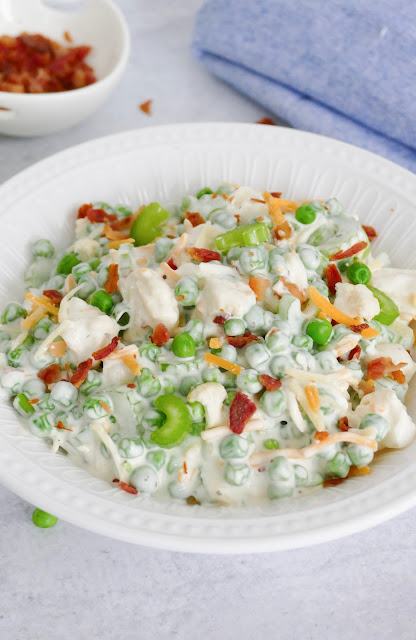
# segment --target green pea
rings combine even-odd
[[[252,369],[246,369],[237,375],[236,381],[237,387],[242,390],[252,394],[257,393],[263,389],[263,385],[259,382],[258,377],[258,372]]]
[[[322,351],[315,355],[315,363],[321,370],[325,372],[332,371],[339,369],[341,366],[336,357],[335,354],[329,351]]]
[[[301,465],[297,464],[294,467],[295,481],[297,486],[300,486],[305,485],[308,479],[308,473],[306,468]]]
[[[347,276],[353,284],[363,284],[365,285],[369,283],[372,277],[372,273],[369,267],[365,264],[361,262],[352,262],[347,269]]]
[[[265,321],[265,313],[262,307],[258,305],[254,305],[247,313],[244,317],[248,330],[252,332],[256,331],[260,331],[264,327]]]
[[[325,201],[324,205],[329,215],[343,215],[344,211],[344,208],[342,204],[337,198],[333,197]]]
[[[364,429],[368,427],[374,428],[376,432],[375,440],[379,442],[384,439],[388,432],[390,426],[387,420],[382,416],[378,414],[373,413],[369,413],[364,416],[361,421],[359,428]]]
[[[32,433],[37,437],[41,438],[49,436],[51,432],[54,425],[53,421],[50,414],[33,414],[30,423],[30,428]]]
[[[162,426],[165,421],[165,416],[162,412],[155,409],[155,408],[151,408],[143,415],[143,426],[149,430],[152,431]]]
[[[163,450],[160,450],[156,451],[152,451],[147,453],[146,458],[147,462],[149,462],[152,466],[156,468],[156,470],[160,470],[164,465],[166,461],[166,454]]]
[[[109,397],[103,394],[97,395],[95,396],[90,396],[86,398],[83,404],[83,408],[86,413],[87,417],[94,419],[100,419],[108,416],[110,414],[107,410],[104,405],[108,406],[111,413],[113,409],[112,402]]]
[[[302,205],[296,210],[295,217],[297,221],[303,224],[310,224],[314,222],[316,218],[316,213],[314,209],[308,204],[304,204],[306,205]]]
[[[213,224],[219,225],[228,230],[234,229],[237,225],[237,221],[234,215],[222,209],[216,212],[212,212],[209,216],[209,221]]]
[[[63,256],[59,262],[57,266],[56,272],[58,275],[61,274],[69,275],[72,271],[75,266],[81,263],[81,261],[74,253],[70,253]]]
[[[282,416],[286,410],[286,406],[285,395],[282,389],[278,389],[274,391],[265,391],[260,399],[260,403],[263,409],[268,416],[275,418]]]
[[[35,257],[40,257],[49,258],[53,257],[55,251],[53,246],[48,239],[38,239],[34,244],[32,248],[32,252]]]
[[[27,397],[24,393],[20,393],[13,399],[13,405],[16,411],[23,417],[27,417],[35,412],[34,408],[29,402]]]
[[[246,329],[246,325],[244,321],[240,318],[232,317],[227,320],[224,324],[224,331],[227,336],[238,336],[243,335]]]
[[[56,327],[51,320],[47,318],[43,318],[37,322],[33,329],[33,337],[37,340],[44,340],[50,332],[52,326]]]
[[[153,202],[144,208],[139,214],[133,224],[130,231],[130,235],[135,241],[135,246],[142,246],[151,243],[160,233],[160,224],[169,217],[169,212],[165,209],[157,202]]]
[[[231,345],[225,344],[224,343],[220,349],[215,349],[211,350],[214,354],[218,355],[226,360],[230,361],[231,362],[236,362],[237,358],[237,349]]]
[[[294,475],[294,471],[292,466],[284,456],[277,456],[274,460],[270,462],[267,469],[268,475],[272,481],[289,481],[293,479]]]
[[[72,405],[76,402],[78,395],[78,389],[73,385],[69,382],[65,381],[58,381],[53,387],[51,393],[51,400],[55,403],[63,406],[68,407]]]
[[[316,249],[312,247],[307,246],[299,249],[298,255],[300,259],[306,268],[312,270],[317,270],[319,266],[321,261],[321,257]]]
[[[281,331],[276,331],[278,332],[274,332],[267,336],[266,341],[266,345],[269,350],[273,353],[278,353],[282,351],[286,350],[290,343],[289,337]]]
[[[342,452],[338,452],[333,458],[326,463],[325,470],[326,476],[344,478],[348,475],[350,467],[350,462],[348,457]]]
[[[294,336],[292,339],[292,343],[293,345],[302,349],[306,349],[309,351],[311,351],[313,347],[313,342],[312,338],[308,335],[297,335],[299,336]]]
[[[204,342],[204,335],[205,325],[201,320],[197,319],[192,319],[185,325],[185,331],[192,337],[194,341],[196,346],[201,346]]]
[[[152,361],[152,362],[156,362],[157,358],[160,356],[162,351],[160,347],[150,342],[144,342],[140,348],[140,355],[145,357]]]
[[[270,438],[271,439],[266,439],[263,443],[264,448],[268,450],[274,450],[279,449],[280,446],[279,443],[276,439]]]
[[[199,381],[197,377],[192,375],[188,375],[188,376],[183,377],[180,382],[179,390],[182,395],[187,396],[193,388],[194,389],[199,383]]]
[[[81,277],[90,273],[91,269],[90,264],[86,262],[78,262],[72,269],[72,275],[76,283],[78,283]]]
[[[43,381],[36,377],[28,380],[24,384],[22,390],[25,394],[32,398],[39,398],[44,395],[46,389]]]
[[[173,240],[168,238],[158,238],[155,243],[154,250],[154,256],[155,260],[159,263],[163,262],[173,248],[174,244]]]
[[[27,316],[27,312],[22,306],[15,302],[10,302],[6,307],[1,317],[2,324],[8,324],[19,318],[24,318]]]
[[[317,318],[317,319],[310,321],[307,326],[306,332],[309,337],[317,344],[322,345],[326,344],[330,338],[332,331],[332,325],[328,320],[324,319]]]
[[[352,443],[347,446],[347,453],[350,460],[352,464],[358,467],[361,467],[369,465],[373,459],[374,455],[373,451],[368,447]]]
[[[24,361],[26,358],[28,351],[23,345],[13,350],[8,352],[7,357],[7,364],[12,367],[16,368],[22,366]]]
[[[183,307],[190,307],[195,305],[197,301],[199,293],[198,283],[191,277],[184,277],[179,280],[175,288],[175,296]]]
[[[87,375],[86,379],[79,388],[82,393],[86,395],[90,395],[97,389],[102,385],[103,378],[101,373],[94,370],[90,370]]]
[[[248,443],[246,439],[238,435],[234,434],[230,434],[221,441],[219,449],[221,457],[226,460],[231,459],[243,458],[247,456],[249,448]]]
[[[213,192],[210,188],[206,187],[204,188],[203,188],[197,193],[196,197],[198,200],[202,198],[202,196],[206,195],[210,195],[214,193]]]
[[[292,359],[290,356],[274,356],[270,362],[270,370],[273,376],[280,378],[286,376],[285,371],[286,367],[294,365]]]
[[[142,454],[144,449],[142,441],[138,438],[126,438],[121,439],[118,443],[118,451],[121,456],[129,459],[138,457]]]
[[[265,248],[260,246],[261,247],[245,247],[241,253],[239,260],[241,271],[247,275],[251,275],[256,272],[267,268],[267,260],[268,256]]]
[[[37,404],[37,409],[48,412],[52,411],[56,409],[56,405],[51,401],[51,397],[50,393],[46,393],[42,399]]]
[[[230,462],[226,464],[224,476],[225,480],[230,484],[234,486],[240,486],[244,484],[248,481],[250,474],[250,469],[248,465],[244,464],[230,463]]]
[[[141,466],[135,469],[132,474],[130,478],[130,484],[134,487],[141,493],[146,493],[150,494],[155,492],[158,486],[158,480],[157,475],[153,467],[147,466]]]
[[[225,401],[224,401],[227,406],[230,406],[235,397],[236,393],[237,395],[237,391],[236,389],[232,389],[227,392],[227,397]]]
[[[267,497],[271,500],[279,499],[292,496],[293,492],[293,486],[288,483],[281,483],[277,484],[270,484],[267,489]]]
[[[264,344],[255,342],[247,347],[244,355],[251,369],[258,369],[261,365],[266,363],[270,358],[270,354]]]
[[[320,279],[321,280],[314,280],[311,284],[311,286],[314,286],[318,291],[320,293],[325,297],[328,298],[329,296],[329,291],[328,287],[324,281]]]
[[[58,522],[58,518],[36,507],[32,514],[32,520],[35,525],[40,528],[49,528],[54,526]]]
[[[100,309],[102,312],[107,314],[110,313],[114,306],[114,303],[111,297],[106,291],[102,290],[97,290],[92,296],[90,300],[90,304]]]
[[[201,422],[205,423],[205,408],[201,403],[196,401],[197,402],[190,402],[187,406],[193,423],[197,423]]]
[[[96,277],[97,282],[100,287],[103,287],[108,278],[109,268],[108,266],[102,265],[101,265],[97,272]]]
[[[202,378],[203,382],[218,382],[222,384],[224,380],[224,373],[217,367],[210,366],[206,368],[202,371]]]
[[[96,271],[98,268],[101,262],[99,258],[92,258],[89,262],[90,267],[90,271]]]
[[[178,357],[182,358],[186,358],[194,356],[196,350],[195,346],[195,342],[192,336],[188,332],[183,332],[175,336],[172,343],[172,350],[174,354]]]
[[[161,384],[159,379],[154,375],[150,369],[143,368],[140,376],[136,376],[135,381],[137,385],[137,390],[140,395],[147,398],[157,395],[161,389]]]

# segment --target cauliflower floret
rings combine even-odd
[[[299,256],[294,252],[289,252],[282,256],[286,263],[287,269],[284,271],[285,279],[289,282],[294,284],[302,291],[306,289],[308,285],[307,272]],[[284,285],[280,278],[273,287],[273,289],[277,294],[281,296],[284,294],[289,292],[288,288]],[[276,272],[279,273],[279,266],[276,267]]]
[[[367,287],[361,284],[355,285],[347,283],[336,283],[336,296],[334,304],[339,310],[353,318],[362,318],[366,320],[370,320],[380,313],[380,306],[378,301]]]
[[[232,193],[233,199],[227,208],[234,214],[239,215],[239,223],[242,225],[248,224],[250,220],[254,218],[268,216],[269,212],[268,205],[264,202],[256,202],[256,200],[264,201],[263,195],[249,187],[242,186]]]
[[[179,319],[178,304],[174,296],[174,292],[159,274],[147,268],[137,268],[119,281],[119,290],[130,309],[132,323],[126,333],[126,340],[133,342],[144,334],[145,327],[153,327],[162,322],[171,334],[177,328]]]
[[[243,316],[256,302],[256,297],[249,285],[238,280],[226,279],[222,277],[207,277],[196,306],[197,312],[200,318],[206,320],[215,316],[221,313],[226,313],[232,316]]]
[[[117,359],[106,358],[102,361],[103,365],[103,383],[104,387],[117,386],[132,383],[134,380],[135,375],[127,365],[123,361],[121,358]],[[139,360],[138,347],[136,353],[136,359]],[[132,351],[131,355],[135,355]]]
[[[97,307],[91,306],[81,299],[76,297],[72,297],[61,306],[59,313],[59,321],[63,323],[60,335],[74,354],[78,362],[84,361],[90,357],[92,352],[99,350],[111,342],[111,340],[119,333],[119,326],[116,321],[100,311]]]
[[[370,344],[362,361],[367,362],[382,357],[390,357],[394,365],[397,365],[402,363],[406,363],[405,366],[401,367],[400,368],[406,378],[407,383],[412,378],[416,370],[416,365],[409,354],[403,346],[399,344],[383,343]]]
[[[79,239],[72,245],[71,250],[75,253],[77,253],[81,256],[82,260],[87,261],[93,258],[100,246],[98,242],[88,237],[84,237]]]
[[[222,415],[223,403],[227,396],[227,392],[221,383],[209,382],[197,386],[196,388],[192,390],[188,396],[188,402],[199,402],[204,406],[206,423],[207,428],[215,427],[221,424],[222,420]]]
[[[214,241],[215,237],[223,232],[223,228],[221,226],[214,224],[208,221],[204,224],[199,225],[193,228],[189,233],[186,245],[188,247],[211,249],[216,249]]]
[[[370,394],[365,395],[360,404],[355,411],[351,413],[350,422],[351,426],[358,428],[363,417],[368,414],[373,413],[377,414],[385,418],[389,424],[389,429],[386,435],[379,444],[379,448],[402,448],[408,445],[414,438],[416,431],[416,426],[408,414],[406,408],[391,389],[379,389]]]
[[[382,291],[392,299],[398,307],[400,312],[400,319],[407,323],[416,317],[416,270],[412,270],[389,268],[382,268],[372,274],[371,284]]]

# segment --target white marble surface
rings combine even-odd
[[[416,585],[415,533],[416,510],[366,532],[314,548],[257,556],[203,556],[154,551],[103,538],[61,522],[51,530],[38,530],[31,522],[32,507],[0,487],[0,640],[104,640],[118,638],[125,640],[162,640],[175,638],[249,640],[264,637],[286,640],[414,639],[416,635],[414,592]],[[0,137],[0,181],[54,152],[101,135],[137,127],[173,122],[215,120],[252,122],[265,115],[261,109],[201,70],[188,53],[193,16],[201,0],[118,0],[128,18],[132,34],[133,48],[128,70],[116,94],[97,115],[73,130],[41,139],[16,139]],[[150,98],[155,102],[151,118],[138,111],[137,104]]]

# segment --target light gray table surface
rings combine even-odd
[[[416,639],[415,591],[416,585],[415,537],[416,515],[415,509],[371,530],[319,546],[287,552],[250,556],[205,556],[156,551],[108,539],[60,521],[54,529],[38,530],[31,522],[32,506],[0,487],[0,640],[108,640],[161,640],[173,638],[249,640],[265,637],[282,640]],[[102,135],[138,127],[185,121],[254,121],[267,114],[259,107],[205,72],[191,57],[188,50],[198,0],[119,0],[119,5],[126,14],[132,34],[132,53],[126,74],[113,97],[94,117],[70,131],[35,139],[0,138],[0,183],[45,156]],[[138,110],[138,104],[150,98],[154,100],[151,118]]]

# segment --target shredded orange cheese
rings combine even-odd
[[[58,308],[53,305],[48,300],[46,296],[37,297],[30,293],[26,293],[25,296],[29,301],[36,305],[45,309],[49,313],[57,317],[59,313]]]
[[[134,239],[132,238],[125,238],[127,239],[120,240],[116,240],[108,243],[108,245],[107,245],[109,249],[113,249],[117,248],[122,244],[130,243],[134,243]]]
[[[357,467],[353,465],[350,469],[349,474],[348,472],[348,477],[351,477],[370,474],[372,471],[371,467],[365,466],[361,467]]]
[[[249,285],[252,290],[255,294],[258,301],[262,301],[264,297],[264,294],[270,285],[270,281],[268,279],[257,277],[249,277]]]
[[[107,413],[111,413],[111,407],[110,409],[109,405],[102,401],[99,401],[99,403]]]
[[[21,321],[21,328],[26,331],[28,331],[36,325],[38,321],[47,315],[45,309],[38,307],[32,311],[25,319]]]
[[[276,226],[279,226],[285,223],[286,221],[285,217],[280,208],[279,199],[273,197],[270,193],[266,191],[263,195],[266,202],[268,206],[270,216],[273,220]]]
[[[206,353],[204,358],[208,364],[212,364],[227,370],[236,375],[238,375],[243,371],[243,367],[240,366],[222,358],[214,354]]]
[[[305,392],[308,403],[311,409],[314,413],[318,413],[320,406],[320,398],[318,390],[315,385],[305,385]]]
[[[366,339],[372,338],[378,335],[379,335],[379,331],[373,328],[369,327],[366,328],[361,331],[361,333],[362,337]]]
[[[136,375],[140,375],[141,371],[140,366],[135,357],[135,356],[131,355],[127,355],[122,358],[123,361],[126,366]]]
[[[209,348],[214,349],[219,349],[223,346],[222,345],[221,341],[217,338],[214,337],[209,340]]]
[[[113,230],[109,225],[105,225],[103,235],[108,239],[111,241],[115,241],[128,239],[128,235],[119,231]]]

